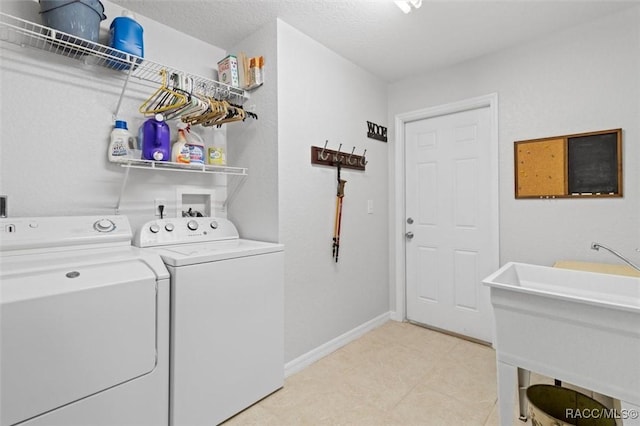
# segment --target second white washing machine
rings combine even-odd
[[[170,392],[170,423],[174,426],[199,426],[219,424],[283,386],[284,378],[284,247],[279,244],[240,239],[236,227],[229,220],[221,218],[175,218],[152,221],[144,225],[135,237],[135,245],[151,249],[161,256],[171,275]]]

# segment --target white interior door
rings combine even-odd
[[[480,281],[498,267],[497,230],[492,224],[498,212],[492,202],[497,193],[496,163],[492,160],[490,107],[484,107],[405,123],[406,221],[406,294],[407,318],[412,321],[488,342],[492,341],[492,313],[488,289]]]

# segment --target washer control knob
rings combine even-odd
[[[158,233],[160,231],[160,227],[156,224],[151,224],[149,228],[150,232],[152,232],[154,234]]]
[[[194,220],[190,220],[187,224],[188,229],[192,231],[194,231],[198,229],[198,222]]]
[[[111,220],[107,219],[100,219],[94,223],[94,229],[98,231],[99,232],[110,232],[114,230],[115,229],[115,225]]]
[[[167,223],[165,226],[165,230],[169,232],[172,232],[174,229],[174,225],[171,223]]]
[[[213,229],[217,229],[218,228],[218,224],[215,220],[210,223],[210,227]]]

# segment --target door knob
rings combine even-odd
[[[410,238],[411,240],[414,236],[413,232],[410,231],[405,234],[406,238],[410,240]]]
[[[414,221],[410,216],[409,219],[408,217],[406,221],[407,223],[408,224],[413,224],[414,222]]]

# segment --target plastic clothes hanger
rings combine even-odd
[[[139,112],[145,115],[153,115],[157,113],[162,113],[168,111],[174,110],[183,106],[188,102],[187,96],[172,89],[168,84],[167,77],[167,73],[165,69],[161,69],[160,73],[162,77],[161,87],[156,90],[139,108]]]
[[[209,104],[207,99],[195,93],[194,88],[193,79],[190,77],[186,77],[181,75],[178,81],[178,86],[173,90],[186,95],[188,103],[178,108],[166,115],[166,119],[172,119],[179,116],[183,121],[187,122],[191,119],[196,117],[202,114],[208,110]]]
[[[217,101],[219,108],[217,115],[213,115],[209,117],[210,119],[202,123],[200,123],[204,126],[214,126],[218,124],[221,120],[233,114],[230,110],[231,106],[227,101],[223,100],[224,101]]]
[[[181,120],[185,122],[189,122],[199,116],[208,111],[209,105],[208,101],[193,93],[188,96],[189,102],[188,104],[184,106],[170,114],[169,119],[174,118],[180,116]]]
[[[246,117],[246,113],[242,108],[228,104],[230,106],[228,107],[229,113],[225,117],[219,120],[212,124],[219,126],[222,124],[239,121],[243,121]]]
[[[228,113],[227,101],[219,101],[213,98],[209,98],[209,108],[207,112],[199,116],[194,119],[189,121],[190,124],[200,124],[204,126],[211,125],[216,122],[220,118],[226,116]]]
[[[204,126],[213,126],[229,114],[229,110],[230,106],[227,101],[223,100],[224,101],[214,101],[217,105],[218,109],[217,110],[218,114],[210,116],[208,120],[200,124]]]

